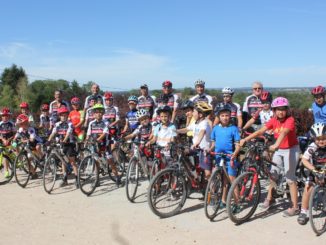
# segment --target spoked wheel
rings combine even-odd
[[[14,165],[12,161],[7,155],[2,155],[4,154],[0,153],[0,185],[3,185],[9,182],[13,178],[14,174]],[[5,167],[5,163],[7,164],[7,168]]]
[[[138,186],[139,177],[140,173],[139,164],[138,160],[136,158],[132,158],[129,164],[129,165],[126,178],[126,192],[127,198],[130,202],[134,202],[135,197],[137,192]]]
[[[92,194],[95,190],[97,186],[99,183],[99,167],[97,163],[92,156],[87,156],[82,160],[78,169],[78,180],[80,189],[84,194],[88,196]]]
[[[119,179],[114,173],[111,165],[108,165],[108,173],[109,177],[113,182],[117,183],[118,180],[120,182],[125,173],[124,169],[120,168],[121,167],[119,163],[113,159],[113,163],[115,168],[118,172],[119,175]]]
[[[240,224],[248,220],[254,213],[257,207],[260,200],[261,190],[260,183],[258,178],[258,174],[253,172],[246,172],[237,177],[232,184],[227,197],[227,210],[229,218],[236,224]]]
[[[181,209],[186,201],[187,193],[186,181],[183,175],[177,171],[173,169],[164,169],[156,174],[156,176],[151,180],[147,195],[148,203],[153,213],[162,218],[170,217],[178,213]]]
[[[112,155],[114,160],[117,164],[118,168],[118,171],[123,173],[124,174],[125,174],[127,170],[126,167],[128,162],[128,158],[127,157],[123,151],[117,148],[116,148],[112,150]]]
[[[222,175],[220,169],[216,169],[213,173],[211,177],[208,182],[205,194],[205,200],[204,204],[205,214],[208,219],[213,220],[216,216],[220,206],[222,194],[223,192],[223,182]]]
[[[43,186],[45,191],[49,194],[51,193],[55,185],[56,179],[57,181],[59,171],[58,167],[60,163],[60,161],[56,156],[55,154],[50,154],[45,163],[43,171]]]
[[[326,187],[321,187],[323,186],[316,185],[313,190],[310,197],[309,204],[309,211],[310,223],[313,230],[318,236],[325,232],[326,230]]]
[[[14,163],[14,173],[17,184],[23,188],[25,188],[29,181],[31,173],[32,167],[34,170],[34,168],[31,164],[29,159],[28,158],[27,152],[23,151],[21,151],[17,156]]]

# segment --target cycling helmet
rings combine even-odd
[[[147,84],[143,84],[139,87],[142,89],[148,89],[148,85]]]
[[[323,123],[317,123],[313,124],[309,132],[310,136],[310,137],[315,138],[325,135],[326,135],[326,125]]]
[[[80,100],[78,97],[73,97],[71,100],[71,104],[74,105],[80,104],[81,101]]]
[[[57,112],[59,113],[57,114],[61,114],[68,113],[69,112],[67,107],[63,106],[59,108],[58,108]]]
[[[8,107],[4,107],[1,112],[1,116],[6,116],[11,115],[11,112],[9,108]]]
[[[141,119],[143,117],[148,116],[149,118],[149,114],[147,110],[143,109],[139,109],[136,113],[136,116],[137,120]]]
[[[202,101],[195,104],[195,109],[199,112],[206,114],[209,114],[212,110],[212,106],[205,102]]]
[[[289,105],[289,103],[287,99],[283,97],[278,97],[276,98],[272,101],[271,107],[273,108],[282,107],[288,107]]]
[[[94,95],[90,95],[88,100],[90,101],[95,100],[93,101],[97,101],[97,96]]]
[[[162,112],[167,112],[171,114],[172,112],[171,108],[169,106],[166,105],[158,107],[156,112],[158,115]]]
[[[205,86],[205,82],[204,81],[199,79],[200,80],[195,81],[195,85],[194,83],[195,87],[198,86]]]
[[[167,80],[166,82],[165,80],[162,84],[162,87],[167,87],[172,88],[172,82]]]
[[[21,114],[17,116],[16,120],[16,124],[24,123],[29,121],[29,120],[28,116],[24,114]]]
[[[325,93],[325,88],[322,86],[320,85],[316,87],[311,90],[311,94],[313,95],[317,95],[321,94],[324,95]]]
[[[99,110],[104,111],[105,109],[103,105],[99,103],[95,104],[92,108],[95,112],[95,110]]]
[[[105,100],[113,99],[113,94],[110,92],[105,92],[104,96]]]
[[[20,104],[20,108],[24,108],[28,109],[29,108],[29,104],[27,102],[23,102]]]
[[[224,87],[222,90],[223,95],[224,94],[228,94],[233,95],[234,94],[234,90],[232,88],[228,87]]]
[[[272,95],[271,93],[267,91],[263,91],[261,95],[260,99],[262,102],[263,103],[271,103],[273,99],[272,100]]]
[[[184,109],[182,110],[190,108],[193,109],[194,108],[194,104],[193,101],[189,100],[185,100],[187,101],[182,102],[181,107],[181,109]]]
[[[131,95],[130,97],[129,95],[128,102],[128,103],[131,102],[133,102],[137,104],[138,103],[138,99],[135,95]]]
[[[215,114],[218,115],[222,112],[227,111],[231,112],[231,106],[228,104],[223,103],[219,103],[219,105],[218,103],[214,110]]]
[[[47,104],[42,104],[41,106],[41,110],[44,111],[48,111],[49,109],[49,105]]]

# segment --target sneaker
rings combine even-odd
[[[60,183],[59,187],[63,187],[68,185],[67,179],[62,179],[61,183]]]
[[[79,190],[79,184],[77,178],[74,183],[74,184],[77,190],[78,188]]]
[[[300,214],[297,219],[298,223],[302,225],[308,224],[307,223],[309,220],[309,216],[308,218],[306,213],[300,213]]]
[[[116,177],[117,179],[116,180],[116,184],[118,188],[120,186],[122,182],[121,181],[121,176],[120,175]]]
[[[232,213],[235,214],[239,213],[241,210],[241,206],[238,204],[233,204],[232,207]]]
[[[10,178],[10,175],[9,171],[5,171],[4,174],[5,179],[6,178]]]
[[[275,200],[273,200],[275,199],[269,200],[266,198],[263,203],[258,206],[262,209],[268,210],[275,202]]]
[[[223,209],[226,208],[226,203],[225,203],[221,201],[219,205],[219,209]]]
[[[297,208],[289,208],[283,212],[283,217],[291,217],[299,214],[300,212],[301,211]]]
[[[34,180],[38,178],[38,174],[36,173],[32,174],[31,175],[31,180]]]

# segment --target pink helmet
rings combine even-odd
[[[280,107],[288,107],[289,105],[289,103],[287,99],[283,97],[278,97],[276,98],[272,101],[271,107],[273,108]]]

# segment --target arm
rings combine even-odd
[[[214,120],[213,125],[214,126],[219,124],[219,119],[217,115]]]
[[[171,122],[174,122],[176,116],[177,110],[177,108],[174,108],[172,113]]]
[[[302,162],[305,167],[310,170],[315,170],[315,169],[314,165],[309,162],[309,160],[305,159],[307,158],[302,157]]]
[[[183,129],[178,129],[176,130],[178,134],[185,134],[189,131],[191,131],[187,129],[189,128],[181,128]]]
[[[256,119],[252,118],[248,121],[247,122],[243,127],[243,128],[241,129],[246,130],[256,121],[254,120]]]
[[[241,140],[240,141],[239,145],[242,147],[243,146],[245,142],[250,141],[252,139],[257,137],[258,136],[262,135],[268,128],[265,126],[262,127],[262,128],[255,132],[245,138]]]
[[[282,142],[283,140],[290,131],[291,130],[287,128],[283,128],[279,135],[279,136],[274,144],[270,146],[270,150],[273,151],[277,150],[279,146]]]
[[[195,143],[194,141],[193,148],[197,148],[202,140],[205,134],[206,130],[205,129],[201,129],[203,130],[200,130],[197,141]]]

